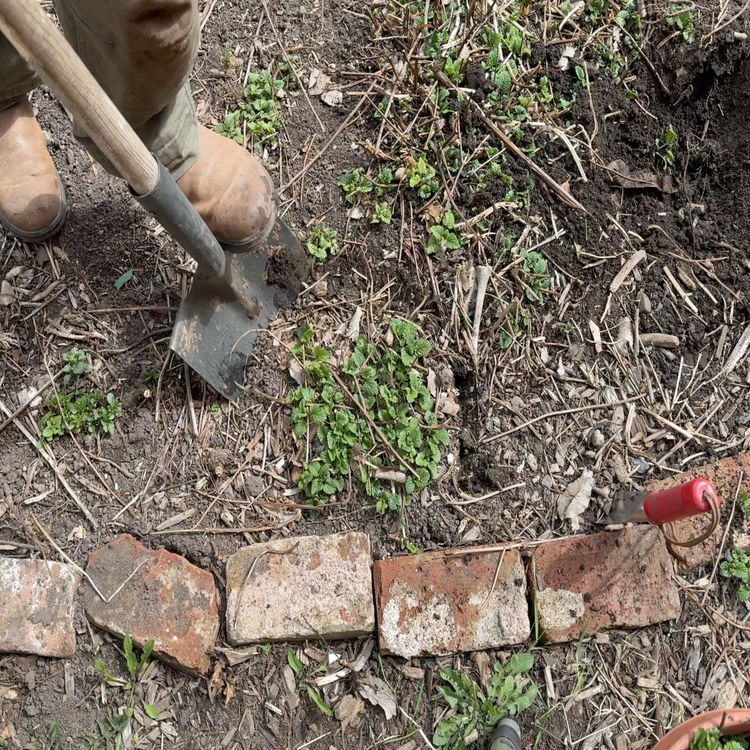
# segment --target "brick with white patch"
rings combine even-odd
[[[488,554],[479,554],[468,549],[457,555],[435,552],[377,561],[373,568],[380,651],[408,658],[496,648],[525,642],[530,635],[525,573],[518,550],[510,549]]]
[[[0,652],[11,653],[26,653],[49,657],[71,657],[75,655],[76,641],[74,626],[75,593],[80,582],[80,575],[73,566],[55,561],[0,558]]]

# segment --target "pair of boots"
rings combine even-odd
[[[267,236],[274,224],[276,212],[274,189],[270,178],[260,163],[246,149],[198,124],[198,160],[176,182],[221,243],[240,248],[248,248],[259,245]],[[67,213],[65,192],[28,98],[24,96],[17,103],[0,111],[0,222],[8,232],[26,242],[42,241],[56,234],[61,228]]]

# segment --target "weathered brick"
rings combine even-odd
[[[533,549],[532,588],[540,629],[547,642],[565,642],[609,628],[637,628],[680,617],[679,593],[673,578],[673,564],[660,529],[646,525],[638,525],[620,530],[570,538],[543,544]]]
[[[227,594],[226,625],[228,640],[235,645],[263,641],[301,640],[312,637],[333,638],[353,637],[371,633],[374,629],[374,612],[371,575],[371,557],[369,537],[362,533],[343,533],[323,537],[313,536],[285,539],[251,545],[240,550],[228,559],[226,576]]]
[[[76,640],[73,620],[75,596],[80,580],[80,575],[73,566],[53,561],[6,558],[0,558],[0,652],[27,653],[50,657],[71,657],[75,655]]]
[[[530,631],[524,567],[517,549],[507,549],[500,553],[478,554],[468,550],[460,556],[450,556],[441,551],[377,561],[373,567],[380,650],[407,658],[487,649],[521,643],[529,639]]]
[[[750,453],[746,452],[714,462],[683,473],[653,482],[646,487],[650,491],[659,491],[688,481],[696,477],[704,477],[713,483],[722,502],[731,503],[737,490],[738,483],[742,477],[740,492],[750,492]],[[716,531],[702,543],[694,547],[681,547],[676,550],[685,562],[678,561],[677,566],[680,571],[689,571],[701,565],[713,564],[717,556],[723,534],[723,523]],[[677,540],[686,540],[697,537],[706,527],[709,521],[709,515],[702,515],[671,524],[668,528],[670,535]]]
[[[175,667],[191,673],[205,674],[209,667],[209,653],[214,645],[219,626],[217,595],[214,579],[211,573],[195,566],[182,557],[164,550],[150,550],[126,533],[92,553],[89,559],[87,572],[100,592],[112,601],[103,601],[87,582],[83,589],[87,617],[97,626],[117,636],[129,635],[139,647],[152,638],[154,642],[154,655]]]

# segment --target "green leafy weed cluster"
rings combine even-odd
[[[450,709],[448,716],[440,721],[435,729],[432,742],[435,746],[449,750],[463,750],[466,746],[466,739],[476,731],[480,738],[486,736],[498,722],[507,716],[515,716],[531,706],[538,694],[537,685],[527,676],[533,666],[533,656],[528,653],[519,653],[512,656],[505,665],[495,662],[486,692],[468,676],[451,669],[441,670],[440,675],[445,683],[441,688],[441,692]]]
[[[361,336],[349,357],[339,367],[333,362],[330,352],[314,343],[312,330],[306,327],[300,330],[295,353],[303,367],[305,383],[292,391],[288,398],[294,435],[309,442],[311,456],[304,465],[298,484],[311,504],[320,506],[353,486],[374,501],[379,512],[400,510],[403,497],[423,489],[437,474],[442,450],[449,442],[448,432],[439,425],[432,398],[425,383],[425,372],[420,366],[431,350],[431,346],[408,320],[392,319],[389,326],[388,341],[372,342]],[[399,485],[376,478],[380,469],[403,473],[403,483]]]

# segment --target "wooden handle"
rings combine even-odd
[[[138,195],[150,193],[158,184],[158,167],[155,159],[83,63],[51,19],[41,8],[37,0],[0,0],[0,30],[61,101],[71,115]]]

